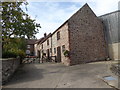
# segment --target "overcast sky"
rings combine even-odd
[[[27,13],[28,13],[30,17],[31,15],[31,18],[36,19],[36,22],[41,24],[41,28],[42,27],[39,31],[39,32],[36,36],[39,40],[42,36],[43,38],[44,33],[46,32],[47,34],[51,32],[52,33],[54,31],[71,16],[86,3],[88,3],[88,4],[97,16],[98,16],[111,12],[118,10],[118,1],[120,0],[72,0],[68,2],[68,0],[50,0],[46,2],[44,1],[46,0],[28,0],[29,4],[27,7],[28,9]],[[25,7],[22,7],[25,12]]]

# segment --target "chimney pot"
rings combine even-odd
[[[44,37],[48,36],[46,35],[48,34],[44,33]]]

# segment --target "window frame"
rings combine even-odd
[[[57,40],[60,40],[60,31],[58,31],[57,34]]]
[[[31,47],[31,45],[27,45],[27,48],[30,49]]]
[[[56,54],[56,48],[54,48],[54,54]]]
[[[62,45],[62,52],[66,51],[65,50],[65,45]]]

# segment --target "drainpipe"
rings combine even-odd
[[[51,36],[51,57],[52,55],[52,34]]]

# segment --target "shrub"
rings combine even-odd
[[[22,60],[25,56],[26,44],[25,39],[21,38],[10,38],[8,39],[4,39],[3,45],[2,48],[3,52],[2,53],[2,58],[15,58],[20,57]]]
[[[24,51],[22,50],[18,50],[18,52],[17,52],[19,57],[21,58],[19,59],[23,59],[26,55]]]
[[[5,58],[15,58],[20,57],[20,59],[23,59],[25,56],[25,52],[22,50],[13,48],[7,51],[5,51],[2,53],[2,57]]]
[[[2,54],[2,58],[16,58],[17,56],[18,55],[14,52],[8,51],[4,51]]]

